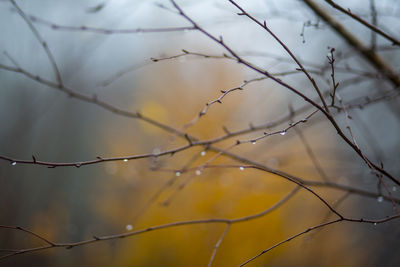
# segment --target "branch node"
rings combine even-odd
[[[190,147],[191,146],[193,145],[192,141],[187,133],[184,134],[186,135],[184,135],[186,139],[189,143]]]

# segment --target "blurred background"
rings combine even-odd
[[[218,142],[215,147],[226,149],[238,140],[251,140],[267,132],[284,130],[290,122],[302,119],[312,112],[305,101],[270,80],[257,81],[229,94],[220,103],[212,104],[206,114],[196,121],[205,104],[220,97],[221,91],[242,85],[243,81],[261,77],[256,73],[229,59],[187,55],[155,62],[151,58],[161,59],[182,54],[182,50],[221,57],[226,51],[199,32],[193,30],[147,33],[92,32],[78,27],[84,26],[105,29],[145,29],[192,26],[177,14],[169,1],[87,1],[16,1],[50,48],[66,86],[82,94],[92,95],[123,110],[137,112],[203,140],[214,138],[233,132],[272,122],[295,110],[293,117],[280,124]],[[296,186],[281,177],[254,169],[224,168],[206,168],[197,176],[193,170],[217,155],[204,147],[197,146],[170,156],[103,163],[86,166],[53,168],[0,161],[0,224],[25,227],[55,242],[75,242],[98,236],[127,232],[170,222],[212,218],[236,218],[257,213],[273,205]],[[140,120],[120,116],[35,81],[23,75],[0,68],[0,155],[20,159],[59,162],[78,162],[103,157],[120,157],[164,151],[184,145],[188,141]],[[330,69],[327,57],[331,48],[335,47],[336,81],[340,83],[338,90],[345,104],[363,106],[349,109],[350,123],[357,143],[372,161],[380,163],[395,176],[399,177],[400,139],[398,92],[352,48],[301,1],[260,1],[238,1],[250,13],[267,24],[307,67],[325,95],[331,90]],[[260,140],[255,144],[248,143],[232,148],[232,153],[309,181],[331,182],[375,193],[371,198],[327,187],[312,188],[347,217],[380,218],[394,214],[393,205],[379,196],[388,194],[361,159],[344,142],[321,114],[317,113],[305,123],[300,124],[283,136],[275,135]],[[95,243],[71,249],[56,248],[12,257],[0,261],[1,266],[207,266],[216,242],[224,230],[224,224],[197,224],[164,229],[127,238]],[[341,223],[312,232],[280,246],[253,262],[248,266],[400,266],[400,232],[397,220],[378,225]],[[310,83],[275,40],[246,17],[237,15],[238,10],[226,1],[184,1],[177,2],[199,25],[216,36],[222,35],[225,42],[246,59],[274,74],[313,99],[317,96]],[[216,254],[213,266],[236,266],[263,250],[294,234],[333,218],[319,200],[303,189],[287,202],[264,217],[232,225]],[[41,44],[9,1],[0,1],[0,64],[21,68],[44,79],[57,83],[53,68]],[[400,3],[395,1],[353,1],[336,1],[368,21],[372,20],[371,10],[376,9],[378,26],[394,36],[400,36]],[[338,20],[368,47],[372,47],[396,71],[400,70],[399,48],[327,5],[321,6]],[[18,249],[45,245],[39,240],[17,230],[0,229],[0,249]],[[242,165],[238,161],[221,155],[212,164]],[[400,197],[397,186],[386,180],[387,187],[395,199]],[[347,124],[343,111],[334,116],[344,130]],[[177,176],[174,170],[191,169]],[[193,119],[196,124],[185,128]]]

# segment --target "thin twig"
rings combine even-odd
[[[330,15],[322,8],[313,1],[311,0],[303,0],[316,14],[326,22],[358,52],[372,65],[383,75],[399,90],[400,86],[400,77],[392,67],[388,64],[376,53],[372,50],[367,47],[358,39],[350,32],[338,21]]]
[[[247,216],[231,219],[218,218],[204,219],[184,221],[169,223],[161,225],[150,227],[140,230],[125,233],[121,233],[112,235],[104,236],[95,236],[91,239],[76,242],[66,243],[59,243],[48,241],[49,246],[44,246],[24,249],[18,250],[13,250],[13,252],[0,257],[0,260],[17,255],[39,251],[57,247],[70,249],[76,247],[86,245],[97,242],[116,239],[129,237],[145,233],[147,232],[186,225],[202,224],[219,223],[231,224],[238,223],[253,219],[259,218],[266,215],[280,206],[286,202],[298,191],[298,187],[296,187],[275,204],[269,208],[258,213]],[[13,229],[23,230],[16,226],[12,226],[0,225],[0,228]],[[38,234],[30,231],[23,231],[32,234],[38,237],[40,236],[42,240],[47,240]]]
[[[371,0],[369,1],[370,5],[370,11],[372,19],[372,24],[375,28],[377,25],[377,11],[375,5],[375,0]],[[371,31],[371,46],[370,44],[371,50],[376,50],[377,46],[377,35],[376,31]]]
[[[226,224],[225,228],[222,234],[215,245],[211,256],[207,266],[210,267],[211,267],[213,262],[218,249],[219,249],[220,246],[226,235],[227,234],[231,224]]]
[[[154,28],[145,28],[123,29],[117,29],[101,28],[82,25],[83,26],[69,26],[57,24],[32,15],[26,16],[33,22],[39,23],[43,25],[47,26],[54,30],[72,31],[85,32],[89,32],[99,34],[125,34],[148,33],[172,32],[177,32],[195,30],[193,27],[176,27]]]
[[[170,0],[173,5],[178,11],[180,16],[181,16],[189,22],[199,31],[213,41],[217,43],[229,52],[232,56],[236,58],[238,63],[242,64],[251,69],[268,77],[277,83],[299,96],[306,101],[321,111],[326,117],[328,119],[339,135],[365,162],[367,165],[371,165],[377,170],[398,185],[400,185],[400,181],[389,172],[370,161],[357,146],[355,146],[352,142],[343,132],[337,123],[334,118],[327,109],[326,104],[323,107],[319,105],[314,101],[293,87],[286,83],[280,79],[274,77],[268,72],[243,59],[229,46],[224,42],[222,36],[217,38],[201,27],[187,15],[183,11],[177,4],[174,0]],[[266,27],[266,23],[262,24],[256,20],[254,21],[260,25],[269,32],[273,33]],[[243,10],[240,6],[238,6],[233,0],[228,0],[240,9]],[[284,44],[274,35],[273,35],[276,40],[280,43]],[[290,51],[286,46],[283,47]],[[318,86],[313,83],[316,88]],[[320,98],[324,98],[320,94]],[[302,70],[305,71],[304,67]]]
[[[329,181],[328,177],[317,159],[317,158],[306,138],[301,130],[297,127],[295,127],[294,130],[299,137],[307,153],[313,164],[315,169],[319,174],[323,181]]]
[[[393,43],[393,45],[400,45],[400,41],[398,40],[394,37],[384,32],[375,26],[369,23],[365,20],[350,11],[350,9],[346,9],[332,1],[333,0],[325,0],[325,2],[332,6],[332,7],[349,16],[365,26],[374,32],[380,35]]]
[[[277,247],[294,239],[300,236],[320,228],[340,222],[345,221],[352,222],[367,223],[374,224],[374,225],[382,223],[398,218],[400,218],[400,215],[393,215],[395,216],[390,216],[383,219],[377,220],[354,219],[348,218],[341,218],[324,223],[311,227],[307,228],[307,229],[292,236],[264,250],[255,256],[251,258],[243,263],[238,266],[241,267],[253,261],[262,255]]]
[[[334,54],[335,48],[331,48],[330,51],[331,57],[327,56],[329,65],[331,66],[331,76],[330,74],[332,81],[332,92],[331,96],[332,100],[331,102],[331,106],[334,106],[335,102],[335,97],[336,91],[339,85],[339,83],[336,83],[335,80],[335,68],[334,64],[335,60]]]
[[[319,97],[323,104],[323,106],[327,114],[331,113],[330,112],[329,109],[319,88],[315,81],[297,58],[287,46],[278,38],[276,34],[271,31],[267,26],[266,21],[262,23],[252,16],[234,1],[232,0],[228,0],[231,4],[238,8],[238,9],[242,12],[238,14],[246,16],[264,29],[271,35],[290,56],[296,63],[299,67],[299,68],[306,76],[316,91]]]
[[[60,72],[55,60],[52,54],[48,45],[41,36],[40,34],[31,22],[27,16],[18,5],[14,0],[9,0],[15,8],[19,14],[27,24],[34,35],[44,50],[50,62],[55,73],[58,84],[62,85],[63,84]]]

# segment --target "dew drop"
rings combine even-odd
[[[179,177],[180,175],[181,177],[181,172],[180,171],[176,171],[175,174],[175,176]]]
[[[153,151],[153,155],[158,156],[161,152],[160,148],[154,148]]]
[[[201,176],[201,171],[200,170],[196,170],[195,173],[195,174],[199,176],[200,174]]]
[[[375,226],[378,224],[376,223],[372,224]]]
[[[285,129],[284,131],[282,131],[281,130],[280,135],[284,136],[286,133]]]
[[[127,162],[128,162],[128,159],[125,159],[122,161]]]
[[[377,201],[381,203],[382,201],[383,203],[383,196],[379,196],[377,199]]]
[[[133,228],[134,227],[130,224],[128,224],[127,226],[126,224],[126,229],[127,231],[131,231]]]
[[[393,192],[396,192],[397,191],[397,187],[395,186],[393,186],[392,189]]]
[[[14,166],[18,163],[15,162],[12,162],[11,165]]]
[[[256,144],[256,141],[254,140],[250,142],[254,145]]]
[[[205,156],[206,155],[206,151],[202,151],[201,154],[201,156]]]
[[[241,167],[240,165],[239,170],[243,171],[245,169],[242,165]]]

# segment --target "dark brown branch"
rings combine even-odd
[[[380,35],[390,41],[391,41],[393,45],[400,45],[400,41],[398,40],[394,37],[384,32],[375,26],[353,13],[348,9],[346,9],[332,1],[333,0],[325,0],[325,2],[332,6],[332,7],[349,16],[355,20],[362,24],[374,32]]]

